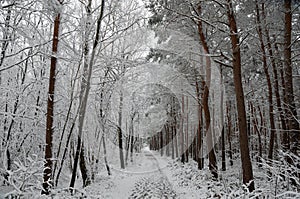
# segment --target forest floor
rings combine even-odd
[[[157,152],[150,151],[146,148],[140,153],[135,156],[133,161],[128,166],[125,171],[112,167],[112,175],[108,177],[106,172],[101,173],[96,177],[96,182],[87,188],[85,194],[89,198],[98,198],[113,199],[126,198],[130,199],[165,198],[193,199],[206,198],[220,198],[225,195],[224,184],[221,182],[212,181],[209,170],[203,170],[203,172],[199,172],[196,162],[191,161],[190,163],[183,164],[178,160],[172,160],[170,157],[162,156]],[[240,195],[240,191],[236,194],[232,193],[232,198],[236,198],[236,196]],[[231,174],[236,178],[236,173]]]
[[[279,189],[279,182],[277,188],[274,181],[270,180],[267,176],[266,170],[258,167],[254,164],[254,175],[256,176],[255,183],[256,189],[253,193],[249,193],[242,185],[242,178],[241,169],[238,165],[238,160],[234,161],[234,166],[228,166],[226,172],[219,171],[219,181],[212,180],[210,171],[205,167],[202,171],[198,171],[197,164],[194,160],[184,164],[177,159],[172,160],[170,157],[162,156],[157,152],[151,151],[146,148],[140,153],[134,155],[133,162],[129,163],[125,170],[121,170],[117,168],[112,167],[112,175],[108,177],[106,172],[100,173],[97,177],[95,183],[85,189],[85,193],[88,198],[123,199],[127,198],[130,199],[159,199],[163,198],[170,199],[174,198],[183,199],[226,198],[283,198],[300,198],[300,194],[292,191],[283,191]]]
[[[219,171],[219,181],[212,180],[211,174],[207,167],[200,171],[198,170],[196,162],[192,160],[184,164],[177,159],[172,160],[170,157],[162,156],[157,152],[151,151],[147,148],[144,148],[141,153],[136,153],[131,161],[129,161],[126,169],[119,169],[119,165],[110,165],[112,175],[108,176],[106,170],[103,170],[95,176],[95,181],[89,186],[83,189],[79,177],[76,183],[77,186],[75,194],[71,195],[67,188],[62,187],[68,187],[69,174],[62,176],[64,183],[52,191],[50,198],[58,199],[63,198],[119,199],[159,199],[163,198],[170,199],[174,198],[179,199],[230,198],[285,198],[300,198],[300,193],[292,189],[289,183],[280,182],[277,177],[270,179],[265,168],[260,168],[254,165],[255,185],[256,189],[253,193],[249,193],[242,185],[241,169],[238,165],[239,160],[235,160],[232,167],[228,165],[226,172]],[[21,198],[49,198],[40,196],[40,190],[36,189],[21,194]],[[9,192],[16,193],[12,186],[0,186],[0,199],[5,197]]]
[[[92,198],[108,198],[112,199],[125,198],[135,199],[142,198],[177,198],[176,192],[174,191],[173,186],[168,176],[167,170],[168,162],[167,158],[158,158],[158,155],[148,150],[143,150],[142,153],[136,154],[133,161],[125,170],[115,169],[117,168],[112,167],[112,175],[108,177],[106,173],[102,173],[98,175],[95,183],[87,188],[87,195]]]

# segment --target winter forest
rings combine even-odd
[[[94,198],[113,199],[176,198],[180,199],[219,198],[300,198],[300,4],[297,0],[87,0],[0,0],[0,198]]]

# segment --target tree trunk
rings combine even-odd
[[[185,154],[186,158],[185,159],[187,163],[189,160],[189,127],[188,129],[189,125],[189,119],[188,115],[189,113],[188,109],[189,111],[188,106],[189,106],[188,103],[188,98],[186,95],[186,111],[187,109],[186,114],[186,131],[185,136],[186,134],[185,138],[186,140],[185,145],[186,143],[185,147],[186,145],[185,150]]]
[[[52,53],[50,67],[49,84],[48,95],[47,108],[46,135],[45,157],[44,171],[43,174],[43,189],[41,193],[47,195],[49,195],[52,184],[52,146],[53,132],[54,104],[55,81],[56,79],[56,66],[57,60],[56,56],[58,49],[58,43],[60,20],[60,13],[58,13],[55,18],[54,25],[53,39],[52,46]]]
[[[280,74],[281,82],[281,87],[283,91],[282,96],[284,97],[282,97],[284,100],[285,92],[285,87],[283,71],[283,67],[282,62],[279,61],[278,63],[279,67],[279,75],[278,74],[277,75],[278,71],[275,64],[274,65],[273,70],[275,81],[275,88],[276,100],[278,109],[280,116],[282,131],[283,131],[282,134],[283,139],[282,144],[283,142],[283,147],[288,146],[288,135],[286,121],[284,108],[284,104],[281,104],[280,94],[279,85],[279,77]],[[275,50],[275,55],[276,57],[280,57],[277,43],[276,42],[274,46]],[[268,34],[267,35],[269,38]]]
[[[220,86],[221,90],[220,103],[220,116],[221,122],[220,120],[222,130],[221,133],[222,151],[222,171],[226,171],[226,157],[225,140],[225,134],[224,117],[224,111],[223,102],[224,98],[223,81],[223,69],[221,64],[220,66]]]
[[[133,120],[135,119],[132,119],[131,131],[131,135],[130,150],[130,161],[133,162],[133,152],[135,143],[134,139],[135,141],[134,132],[134,127]]]
[[[173,125],[173,124],[170,125],[171,137],[171,147],[172,151],[171,149],[172,154],[170,155],[172,155],[172,159],[175,159],[175,153],[174,138],[174,133],[173,128],[174,130]]]
[[[80,161],[79,159],[80,170],[82,175],[83,183],[83,187],[85,187],[91,184],[91,180],[87,166],[87,165],[85,157],[85,152],[84,143],[82,140],[82,144],[80,152]]]
[[[9,31],[10,27],[11,13],[11,9],[8,9],[7,14],[5,18],[4,27],[4,29],[2,33],[3,34],[2,41],[3,41],[2,44],[0,58],[0,68],[1,68],[4,62],[5,57],[7,48],[9,44],[9,37],[10,39]],[[0,85],[2,84],[2,80],[1,71],[0,74]]]
[[[257,29],[259,37],[261,48],[262,54],[263,66],[267,81],[268,91],[269,114],[271,133],[270,135],[269,150],[268,157],[271,161],[273,158],[273,152],[275,139],[275,135],[276,131],[275,128],[274,115],[272,87],[271,80],[268,69],[267,60],[265,49],[265,45],[263,39],[263,34],[262,29],[260,24],[262,23],[260,19],[259,5],[258,4],[257,0],[256,1],[256,9]],[[264,5],[262,2],[262,7],[264,10]]]
[[[222,148],[222,171],[226,171],[226,158],[225,143],[225,131],[224,133],[225,129],[223,125],[221,134]]]
[[[276,62],[273,51],[269,34],[269,31],[267,26],[266,23],[264,23],[265,30],[265,34],[267,41],[267,45],[268,51],[271,61],[272,68],[274,77],[274,90],[276,98],[276,105],[278,110],[283,133],[286,133],[286,125],[285,121],[282,107],[281,102],[280,94],[279,89],[279,80],[277,67]],[[263,18],[266,19],[266,16],[264,6],[263,7],[262,5],[262,10]],[[275,50],[276,48],[276,43],[275,45]],[[264,3],[262,4],[264,5]],[[263,21],[265,22],[265,20]],[[275,41],[274,42],[275,44]]]
[[[58,182],[61,172],[63,168],[64,163],[66,155],[67,155],[67,151],[69,147],[69,144],[71,140],[71,136],[73,132],[75,125],[75,120],[74,120],[71,127],[66,141],[66,145],[64,149],[63,155],[62,155],[60,167],[56,176],[55,182],[55,186],[59,185],[58,184]],[[70,164],[72,165],[71,161],[70,159]]]
[[[230,165],[233,166],[233,159],[232,144],[231,140],[232,128],[231,113],[230,114],[231,107],[231,103],[229,100],[227,103],[227,119],[228,129],[228,133],[227,137],[229,146],[229,153]]]
[[[166,124],[165,127],[166,141],[166,156],[170,156],[170,129],[169,124]]]
[[[125,145],[126,143],[125,150],[125,166],[129,165],[128,164],[129,149],[130,147],[131,131],[131,126],[130,128],[131,122],[130,120],[129,130],[127,127],[128,126],[127,123],[127,119],[126,121],[126,132],[130,132],[129,133],[125,140]]]
[[[199,171],[203,169],[202,159],[203,154],[201,153],[202,143],[202,109],[200,95],[200,91],[198,82],[197,79],[195,84],[196,86],[197,101],[198,115],[198,120],[197,135],[196,148],[197,152],[196,157]]]
[[[244,95],[242,83],[241,72],[241,56],[240,49],[239,44],[240,46],[239,40],[236,22],[235,19],[232,2],[231,0],[227,0],[228,4],[227,5],[227,12],[230,30],[230,35],[232,47],[233,59],[233,70],[234,82],[236,97],[238,117],[238,122],[240,138],[240,146],[241,158],[243,174],[243,182],[251,193],[254,189],[254,183],[253,176],[252,165],[249,153],[249,147],[247,129],[246,113],[245,108]]]
[[[161,130],[159,134],[160,134],[160,151],[162,157],[164,152],[163,149],[163,133]]]
[[[102,0],[101,7],[100,15],[97,21],[97,23],[95,37],[93,44],[92,52],[91,57],[88,64],[88,32],[85,33],[84,52],[84,65],[82,81],[80,90],[79,103],[79,116],[78,133],[78,137],[76,151],[75,155],[72,175],[70,183],[70,187],[71,191],[74,188],[76,176],[79,157],[80,155],[82,135],[83,128],[85,116],[87,103],[89,94],[90,86],[90,82],[96,49],[99,43],[99,33],[101,28],[101,24],[103,16],[104,8],[104,0]],[[88,0],[87,10],[91,9],[91,0]],[[85,30],[89,30],[90,25],[90,21],[88,18],[86,26],[88,28]],[[86,185],[91,181],[87,177],[86,181],[82,184]],[[88,13],[90,12],[89,10]]]
[[[102,136],[103,140],[102,138],[104,153],[104,160],[108,174],[109,175],[111,175],[111,173],[109,165],[107,159],[107,155],[106,144],[105,139],[106,139],[104,134],[104,132]]]
[[[184,143],[184,115],[185,111],[184,104],[184,96],[182,96],[182,109],[181,122],[180,129],[181,141],[180,139],[181,145],[181,162],[184,163],[185,163],[185,153],[184,148],[185,150]]]
[[[120,96],[119,112],[118,115],[118,126],[117,131],[118,137],[119,153],[120,161],[120,165],[122,169],[125,169],[124,157],[123,150],[123,140],[122,123],[122,117],[123,101],[123,94],[121,90],[120,93],[121,91]]]
[[[297,155],[297,151],[299,148],[300,135],[300,131],[299,124],[297,120],[298,119],[297,115],[297,111],[295,103],[293,87],[293,73],[292,68],[291,51],[292,45],[291,41],[292,35],[292,11],[291,4],[292,0],[284,0],[285,12],[285,37],[284,48],[285,46],[284,53],[285,74],[286,86],[286,95],[287,95],[285,103],[287,104],[288,114],[287,116],[288,120],[288,130],[290,130],[291,138],[291,151],[296,155]]]
[[[211,119],[208,101],[209,99],[209,92],[211,77],[211,61],[209,55],[209,50],[208,46],[203,30],[202,22],[200,19],[198,22],[198,32],[202,45],[204,49],[206,64],[206,75],[204,87],[203,102],[203,107],[205,119],[206,136],[207,140],[207,147],[209,154],[208,153],[209,161],[209,168],[214,178],[216,179],[218,178],[218,174],[217,169],[218,171],[215,153],[213,145],[212,130],[211,125],[210,127]],[[199,3],[197,8],[199,13],[201,14],[201,4]]]
[[[261,167],[262,165],[260,164],[262,159],[262,145],[260,131],[258,128],[258,123],[256,115],[256,110],[252,102],[250,103],[252,119],[253,127],[254,134],[257,134],[258,138],[258,150],[259,152],[257,158],[258,166]]]

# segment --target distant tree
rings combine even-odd
[[[260,17],[260,9],[257,0],[256,1],[256,11],[257,31],[259,36],[260,44],[262,55],[262,60],[263,64],[264,72],[266,76],[268,89],[268,93],[269,113],[270,125],[271,131],[270,129],[271,134],[270,135],[269,150],[268,157],[269,159],[273,159],[273,154],[275,138],[276,129],[275,128],[274,112],[273,99],[273,92],[270,74],[268,68],[267,62],[267,58],[266,49],[263,36],[262,21]],[[263,9],[264,8],[264,4],[262,4]]]

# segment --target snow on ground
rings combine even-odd
[[[76,191],[74,195],[71,195],[67,188],[70,175],[64,175],[62,177],[65,185],[60,186],[52,191],[52,195],[48,197],[43,196],[43,198],[56,198],[54,199],[67,198],[116,199],[127,199],[168,198],[188,199],[225,198],[291,198],[300,198],[300,194],[290,189],[283,191],[278,188],[273,183],[280,184],[280,182],[268,180],[266,170],[266,168],[259,168],[254,164],[254,169],[255,183],[256,189],[253,193],[249,193],[242,187],[241,170],[237,159],[233,164],[237,166],[228,166],[225,172],[219,171],[219,181],[213,181],[207,167],[200,171],[197,169],[197,163],[192,160],[188,163],[182,164],[178,159],[173,161],[170,157],[160,156],[159,152],[150,151],[149,148],[144,148],[141,153],[134,154],[133,161],[130,161],[126,169],[119,169],[119,165],[111,166],[112,175],[108,176],[106,171],[104,170],[97,174],[94,182],[89,186],[83,189],[81,187],[81,181],[79,177],[76,183]],[[20,198],[41,198],[40,191],[33,191],[32,194],[24,195]],[[0,187],[0,199],[4,198],[4,194],[12,191],[12,187]]]
[[[172,185],[167,177],[164,172],[167,165],[167,161],[163,162],[158,162],[155,156],[147,148],[143,150],[142,149],[142,153],[138,154],[134,157],[134,161],[130,163],[126,169],[121,169],[112,167],[112,176],[107,176],[107,173],[100,173],[96,179],[96,183],[86,188],[87,195],[92,198],[105,198],[109,199],[130,198],[175,198],[176,194],[172,188]]]

